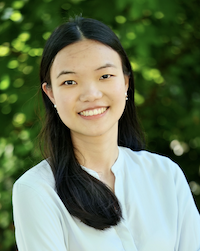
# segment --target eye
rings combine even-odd
[[[107,79],[111,77],[112,75],[110,74],[106,74],[102,76],[101,75],[100,79]]]
[[[73,85],[78,84],[73,80],[68,80],[66,81],[62,84],[69,85]]]

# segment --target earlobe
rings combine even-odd
[[[124,74],[125,83],[125,87],[126,91],[128,91],[129,85],[129,76],[125,75]]]
[[[43,90],[49,98],[54,105],[55,103],[55,101],[53,93],[52,88],[48,86],[48,85],[46,82],[42,84],[42,88]]]

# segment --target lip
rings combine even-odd
[[[92,106],[94,107],[89,107],[84,109],[77,113],[79,114],[84,111],[87,111],[96,109],[105,108],[110,108],[107,106]]]
[[[89,116],[85,116],[80,114],[80,112],[77,114],[82,118],[88,120],[97,119],[102,117],[105,116],[106,112],[107,113],[109,109],[109,107],[103,106],[97,106],[99,107],[88,108],[81,111],[82,113],[82,111],[86,111],[102,108],[107,108],[103,113],[95,115]]]

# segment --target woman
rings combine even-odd
[[[96,20],[83,18],[77,18],[62,25],[55,30],[47,42],[42,57],[40,74],[42,94],[46,110],[46,123],[42,132],[46,159],[25,173],[15,184],[13,190],[13,203],[17,245],[20,251],[34,251],[38,250],[47,251],[100,251],[104,250],[113,251],[196,251],[200,250],[200,218],[194,203],[191,193],[184,176],[178,166],[167,158],[143,150],[142,135],[138,125],[134,103],[134,87],[133,76],[129,60],[117,37],[107,26]]]

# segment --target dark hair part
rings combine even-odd
[[[41,133],[41,142],[45,142],[43,153],[44,157],[49,159],[49,163],[52,169],[55,178],[56,188],[58,194],[70,214],[78,218],[86,224],[97,229],[105,229],[117,224],[122,217],[122,213],[119,202],[115,195],[106,185],[83,170],[78,162],[74,152],[74,148],[72,142],[69,129],[61,120],[47,95],[42,90],[42,95],[46,110],[46,117],[45,124]],[[60,50],[69,45],[83,39],[88,39],[98,41],[110,47],[118,53],[121,59],[124,74],[129,76],[128,100],[123,114],[119,121],[118,134],[118,145],[127,147],[133,150],[141,150],[143,147],[143,138],[138,123],[134,101],[134,84],[133,75],[130,63],[126,54],[116,35],[108,26],[96,20],[87,18],[78,17],[56,28],[48,40],[45,46],[41,63],[40,74],[41,86],[46,81],[48,88],[51,88],[50,69],[53,61],[56,55]]]

